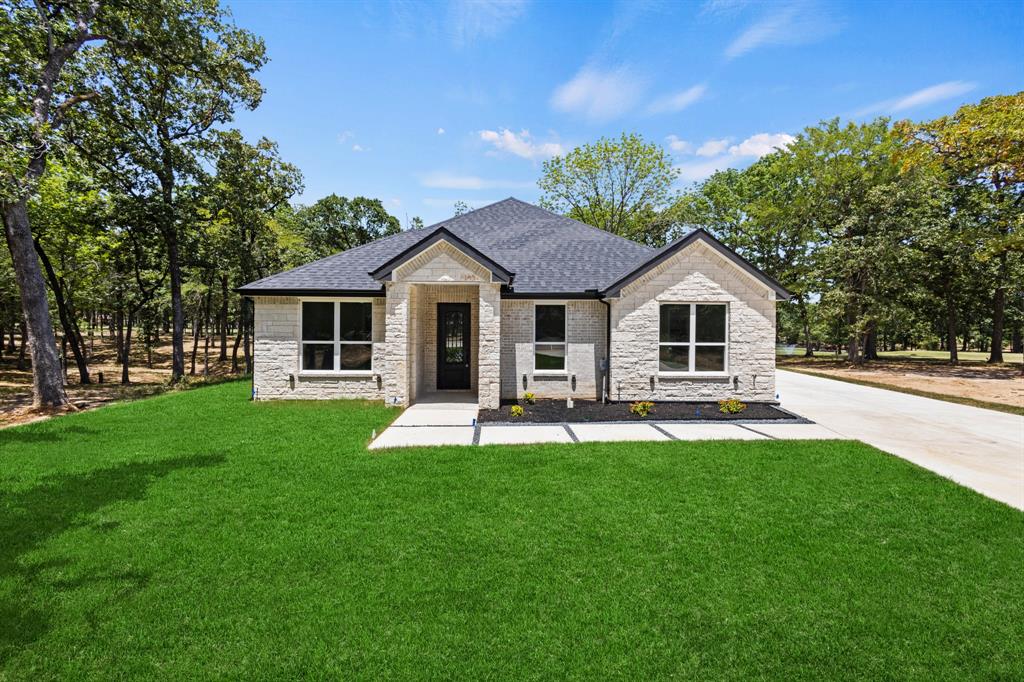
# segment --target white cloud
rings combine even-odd
[[[706,0],[702,5],[701,10],[701,14],[712,15],[727,15],[735,13],[749,4],[749,0]]]
[[[696,161],[679,164],[676,168],[679,174],[679,179],[684,181],[691,182],[702,180],[708,177],[717,171],[725,169],[731,165],[731,159],[726,156],[706,160]]]
[[[688,154],[693,152],[694,148],[693,144],[685,140],[684,140],[673,134],[667,136],[669,147],[673,152],[684,154]]]
[[[673,113],[681,111],[703,98],[707,90],[706,86],[701,84],[693,86],[685,90],[675,93],[663,96],[657,99],[648,107],[648,111],[653,114],[668,113]]]
[[[364,146],[357,143],[352,145],[352,151],[357,153],[370,151],[370,148]]]
[[[701,146],[697,148],[695,153],[699,156],[706,157],[716,156],[723,153],[729,146],[730,138],[724,138],[722,139],[713,139],[705,141]]]
[[[857,112],[856,116],[882,112],[899,112],[954,98],[966,94],[976,88],[976,83],[963,81],[948,81],[927,87],[897,98],[877,102]]]
[[[556,88],[551,98],[551,105],[558,110],[579,115],[596,122],[607,121],[618,117],[634,108],[637,102],[646,89],[646,80],[638,76],[625,67],[602,71],[592,67],[584,67],[572,79]]]
[[[442,127],[438,127],[436,133],[438,135],[444,135],[446,132],[444,128]]]
[[[478,133],[480,139],[491,145],[497,150],[507,152],[528,159],[541,159],[564,154],[563,146],[557,142],[534,142],[529,131],[524,129],[518,133],[506,128],[498,130],[483,130]]]
[[[729,148],[729,155],[736,157],[752,157],[759,158],[779,149],[785,148],[796,139],[787,133],[759,133],[747,138],[740,143]]]
[[[472,175],[459,175],[440,171],[436,171],[419,176],[421,185],[428,188],[458,190],[475,190],[505,188],[531,188],[536,185],[533,181],[520,181],[487,179]]]
[[[343,144],[354,137],[354,133],[350,129],[342,132],[337,135],[337,140],[339,144]]]
[[[762,46],[800,45],[819,41],[836,32],[839,27],[839,23],[811,2],[796,2],[788,4],[769,5],[770,11],[748,27],[729,44],[725,51],[725,56],[730,59],[736,58]]]
[[[703,159],[685,162],[676,166],[681,180],[689,182],[703,180],[717,171],[732,167],[743,166],[778,149],[784,148],[796,139],[787,133],[759,133],[749,137],[734,145],[730,145],[728,138],[707,141],[694,152]],[[681,153],[689,153],[684,148]]]
[[[449,28],[453,42],[458,46],[469,44],[479,39],[494,37],[516,21],[525,13],[528,3],[524,0],[452,0],[449,10]]]

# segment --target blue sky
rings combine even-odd
[[[299,166],[305,175],[305,204],[331,193],[377,197],[404,223],[418,215],[429,223],[449,217],[455,200],[478,206],[509,196],[535,201],[542,160],[599,137],[635,131],[671,150],[684,186],[722,167],[743,167],[806,126],[834,116],[861,121],[879,115],[923,120],[952,112],[960,104],[1024,89],[1024,2],[756,2],[716,0],[700,3],[660,2],[559,3],[522,0],[437,2],[283,2],[236,0],[230,4],[237,23],[264,37],[270,61],[259,77],[267,92],[259,109],[239,114],[237,124],[251,140],[264,135],[279,142],[283,158]]]

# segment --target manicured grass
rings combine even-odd
[[[1021,678],[1024,668],[1024,515],[865,445],[838,441],[667,443],[424,449],[368,453],[364,443],[395,414],[369,403],[248,403],[245,383],[201,388],[0,432],[0,679],[212,678],[629,678]]]
[[[1015,405],[978,400],[964,396],[926,391],[878,381],[873,381],[830,373],[817,372],[799,365],[790,364],[780,366],[781,369],[816,377],[888,390],[938,400],[1019,415],[1024,415],[1024,405]]]

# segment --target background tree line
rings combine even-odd
[[[951,364],[958,362],[958,352],[972,348],[988,352],[990,362],[1002,362],[1005,344],[1021,353],[1024,310],[1024,93],[989,98],[960,108],[954,115],[922,123],[879,119],[861,124],[827,121],[804,130],[791,144],[764,157],[744,170],[727,169],[680,193],[672,190],[677,174],[665,149],[632,134],[583,146],[545,163],[540,185],[547,208],[652,246],[661,246],[701,226],[795,293],[792,302],[779,306],[779,341],[802,346],[808,356],[824,346],[845,350],[851,363],[877,358],[877,351],[926,347],[947,350]]]
[[[272,140],[249,141],[229,126],[237,109],[257,107],[264,92],[255,76],[267,60],[262,39],[236,26],[217,0],[57,0],[6,2],[0,13],[0,69],[4,74],[4,97],[0,99],[0,201],[10,258],[0,258],[0,354],[15,354],[19,366],[32,365],[34,406],[65,406],[63,365],[75,364],[80,383],[92,382],[89,366],[96,333],[108,330],[115,342],[123,382],[129,382],[131,349],[141,343],[151,365],[153,346],[170,341],[172,383],[208,366],[211,344],[222,362],[230,357],[234,371],[251,371],[253,319],[249,308],[232,290],[241,284],[399,230],[399,224],[376,199],[329,196],[306,208],[288,203],[302,188],[301,172],[281,158]]]

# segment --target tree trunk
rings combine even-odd
[[[129,371],[131,347],[131,340],[134,318],[134,314],[130,311],[128,312],[125,328],[123,350],[123,354],[121,370],[121,384],[125,385],[129,384]]]
[[[46,286],[34,248],[27,210],[26,199],[22,198],[17,201],[4,205],[4,221],[5,233],[20,293],[21,305],[26,325],[32,359],[33,389],[33,407],[51,406],[58,407],[69,404],[64,388],[62,371],[56,345],[46,292]]]
[[[1022,334],[1022,326],[1018,323],[1014,328],[1012,333],[1011,348],[1011,352],[1016,353],[1020,353],[1024,352],[1024,334]]]
[[[201,318],[197,316],[194,321],[193,326],[193,344],[191,352],[189,376],[194,376],[195,374],[197,353],[202,326]]]
[[[173,225],[166,234],[166,241],[168,250],[172,313],[172,367],[171,384],[176,383],[182,379],[185,373],[184,354],[183,344],[185,323],[182,296],[182,276],[177,235]]]
[[[873,319],[868,322],[864,346],[864,360],[878,360],[877,345],[877,321]]]
[[[243,336],[242,329],[243,327],[241,319],[240,319],[233,347],[231,359],[232,366],[231,371],[232,373],[237,374],[239,370],[238,357],[238,352]],[[244,315],[240,309],[239,316]]]
[[[221,284],[221,293],[222,297],[220,315],[220,349],[219,360],[222,362],[228,360],[227,351],[227,333],[229,309],[228,304],[229,289],[228,288],[228,277],[225,273],[220,276]]]
[[[952,365],[958,365],[958,359],[956,333],[957,325],[957,316],[952,284],[947,281],[944,288],[946,304],[946,342],[949,352],[949,363]]]
[[[801,319],[805,346],[804,357],[813,357],[814,353],[809,322],[809,315],[806,302],[803,295],[798,296],[798,307]]]
[[[863,359],[860,354],[859,343],[859,335],[856,328],[857,316],[851,304],[847,309],[846,319],[848,331],[847,349],[848,357],[848,362],[859,365],[863,363]]]
[[[992,330],[989,363],[1003,363],[1003,334],[1005,311],[1007,255],[1004,251],[999,257],[998,282],[993,298]]]
[[[21,339],[16,367],[19,370],[26,370],[26,352],[29,337],[25,320],[22,317],[21,326]]]
[[[64,287],[61,281],[57,276],[48,257],[38,240],[33,239],[34,248],[44,269],[57,305],[59,317],[64,333],[64,344],[70,345],[80,377],[80,384],[91,384],[89,372],[80,334],[74,313],[66,297]]]

